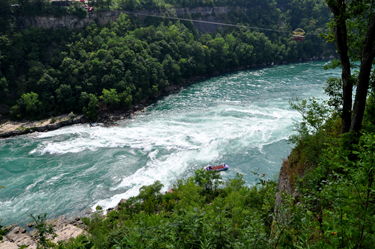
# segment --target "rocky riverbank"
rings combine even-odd
[[[13,121],[8,118],[0,119],[0,139],[5,138],[37,132],[43,132],[55,130],[65,126],[83,123],[103,123],[105,127],[115,125],[115,121],[122,120],[129,117],[133,114],[144,109],[147,106],[151,104],[154,100],[163,95],[167,95],[178,92],[182,87],[198,80],[204,79],[204,77],[193,77],[195,78],[184,82],[178,86],[174,85],[169,86],[152,97],[144,100],[134,105],[130,110],[101,113],[96,121],[93,122],[83,115],[75,115],[74,113],[66,114],[36,121]]]
[[[31,232],[27,232],[27,230],[18,226],[14,226],[7,235],[3,237],[3,242],[0,242],[0,249],[17,249],[25,245],[29,249],[37,249],[36,230],[32,230]],[[86,231],[87,229],[79,217],[70,221],[65,218],[65,217],[61,217],[61,218],[53,220],[48,221],[48,223],[53,225],[56,234],[57,234],[56,238],[51,241],[57,243],[60,241],[68,241],[71,239],[75,238]],[[32,226],[33,224],[28,225]]]
[[[212,74],[192,77],[184,80],[177,85],[172,84],[164,89],[134,105],[130,110],[123,111],[108,112],[99,114],[99,118],[94,122],[98,123],[102,123],[106,126],[116,125],[116,121],[122,120],[128,118],[138,111],[141,111],[160,97],[176,93],[185,87],[196,82],[225,73],[244,70],[251,68],[270,66],[289,63],[289,62],[276,63],[268,63],[249,65],[245,67],[240,67],[216,72]],[[0,119],[0,139],[36,132],[44,132],[58,129],[65,126],[83,123],[91,123],[91,121],[83,115],[76,115],[71,113],[36,121],[12,121],[8,118]],[[326,52],[319,57],[316,57],[304,59],[300,59],[297,61],[308,61],[330,59],[336,58],[333,55],[325,56]]]
[[[55,239],[51,241],[56,244],[60,241],[64,241],[66,242],[79,236],[87,231],[87,227],[79,217],[69,220],[64,216],[57,219],[49,220],[47,221],[47,225],[52,224],[57,235]],[[7,228],[10,230],[3,238],[3,241],[0,241],[0,249],[17,249],[24,245],[28,246],[28,249],[37,249],[36,232],[38,232],[34,229],[29,232],[26,229],[19,226],[11,226]],[[107,213],[113,210],[119,211],[121,205],[126,203],[127,199],[122,199],[115,208],[111,208],[104,211]],[[34,223],[26,225],[31,229],[33,229]]]
[[[17,121],[5,120],[0,126],[0,138],[4,138],[36,132],[43,132],[57,129],[64,126],[87,122],[83,115],[68,114],[41,120],[37,121]]]

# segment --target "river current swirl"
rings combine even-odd
[[[300,121],[300,115],[290,108],[288,101],[298,98],[324,97],[322,88],[328,77],[336,77],[340,74],[339,70],[323,71],[324,60],[253,69],[223,75],[196,83],[176,94],[162,98],[149,107],[112,127],[76,125],[49,132],[32,134],[0,140],[0,184],[7,188],[0,190],[0,218],[4,224],[28,222],[28,214],[48,213],[49,218],[64,215],[68,217],[79,216],[99,205],[106,208],[115,206],[121,199],[137,195],[140,187],[160,180],[164,185],[163,191],[167,190],[179,179],[184,179],[193,175],[194,170],[205,166],[225,163],[231,166],[229,170],[221,173],[224,179],[233,178],[237,172],[243,174],[248,185],[253,185],[255,181],[252,171],[257,169],[271,178],[278,173],[283,158],[287,158],[292,146],[286,141],[293,132],[293,123]]]

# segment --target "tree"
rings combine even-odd
[[[1,221],[2,221],[0,218],[0,243],[3,239],[3,235],[4,237],[9,231],[9,229],[5,228],[3,228],[5,227],[1,225]],[[5,188],[2,186],[0,186],[0,189]]]
[[[112,5],[112,0],[106,0],[106,4],[107,4],[109,10],[111,3]]]
[[[108,90],[107,89],[103,89],[102,93],[104,94],[101,97],[100,95],[100,99],[102,99],[107,106],[108,104],[111,108],[115,108],[120,102],[119,96],[118,95],[116,89],[112,89]]]
[[[24,116],[28,118],[34,118],[39,114],[42,112],[43,107],[42,103],[38,100],[39,95],[33,92],[29,92],[31,93],[26,93],[22,95],[20,99],[17,101],[17,105],[13,106],[11,109],[11,113],[12,117],[18,119],[22,118],[22,116]]]
[[[89,99],[88,108],[84,107],[82,111],[83,111],[84,114],[92,120],[95,120],[97,117],[97,105],[98,101],[97,97],[93,94],[89,94],[88,99]]]
[[[4,33],[10,29],[12,19],[13,19],[11,7],[12,0],[1,0],[0,3],[0,34]]]
[[[130,10],[134,10],[140,5],[140,1],[138,0],[125,0],[126,2],[125,6]]]
[[[42,214],[41,214],[36,217],[34,217],[31,213],[30,216],[34,221],[36,225],[33,227],[37,230],[36,237],[38,245],[38,248],[49,248],[48,243],[48,239],[46,237],[51,236],[53,240],[57,235],[54,230],[52,224],[48,225],[47,226],[46,219],[46,213]]]
[[[26,112],[30,114],[30,115],[34,115],[37,114],[38,110],[38,106],[39,108],[41,104],[38,99],[38,94],[31,92],[32,93],[23,94],[21,98],[22,98],[23,103],[25,106]]]
[[[57,99],[60,105],[61,111],[64,112],[69,112],[74,109],[75,105],[75,99],[73,95],[74,94],[72,88],[71,90],[71,86],[69,85],[62,84],[55,92],[56,92]]]
[[[48,3],[49,5],[49,1],[45,0],[34,0],[34,2],[36,14],[42,14],[44,13],[47,6]]]
[[[4,77],[1,78],[1,73],[0,76],[0,87],[2,95],[4,95],[4,94],[9,92],[8,88],[7,90],[8,86],[7,79]]]
[[[348,0],[325,0],[334,15],[334,19],[331,25],[333,31],[342,68],[343,96],[342,129],[342,134],[349,131],[358,132],[361,128],[366,103],[366,99],[368,90],[372,65],[375,57],[375,0],[352,1]],[[354,80],[351,74],[351,62],[360,61],[360,68],[358,77],[356,93],[353,110],[352,107],[352,92]],[[350,27],[350,32],[347,31]]]
[[[180,200],[177,205],[177,209],[188,209],[189,205],[191,207],[202,207],[203,205],[206,201],[206,197],[201,195],[201,192],[202,188],[194,183],[194,179],[193,178],[189,178],[184,182],[181,180],[179,180],[177,185],[178,187],[177,191],[178,195],[178,199]]]
[[[160,195],[160,190],[162,189],[163,185],[160,181],[156,180],[152,185],[146,186],[142,186],[139,191],[140,191],[139,195],[138,196],[141,200],[145,201],[149,199],[150,200],[154,201],[157,196]]]
[[[206,171],[203,169],[197,169],[195,172],[194,181],[197,185],[201,187],[203,191],[208,193],[214,191],[216,191],[219,186],[222,182],[221,180],[222,178],[219,172],[215,171]]]
[[[128,92],[129,91],[125,91],[119,94],[119,96],[120,102],[122,107],[126,109],[130,109],[131,108],[132,98],[132,94],[131,96],[130,91]]]
[[[25,13],[30,7],[30,0],[17,0],[17,2],[20,6],[19,7],[21,13],[24,14],[25,14]]]

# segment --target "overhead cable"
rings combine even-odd
[[[124,11],[124,13],[133,15],[151,17],[162,18],[166,18],[176,20],[189,21],[199,23],[204,23],[208,24],[226,26],[235,27],[251,29],[255,29],[260,30],[277,32],[282,33],[292,33],[292,31],[287,31],[271,29],[255,27],[252,27],[243,25],[239,25],[223,23],[207,21],[190,19],[174,17],[162,16],[157,15],[153,15],[138,13]]]

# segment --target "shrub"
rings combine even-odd
[[[38,247],[44,248],[48,248],[50,247],[50,243],[49,239],[46,239],[49,237],[53,239],[57,236],[57,235],[54,230],[52,225],[47,225],[46,220],[46,215],[48,214],[44,213],[46,214],[41,214],[36,217],[34,217],[31,213],[30,216],[34,221],[35,223],[34,229],[38,230],[35,236],[37,241]]]
[[[51,116],[50,121],[50,123],[55,123],[57,121],[55,117]]]

